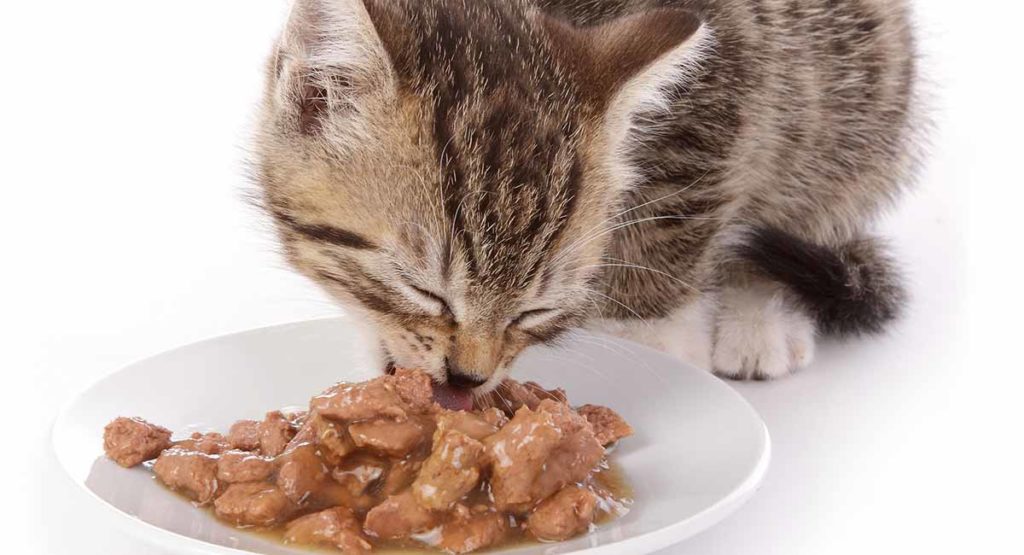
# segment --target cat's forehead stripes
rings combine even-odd
[[[367,3],[391,55],[401,86],[415,97],[422,99],[440,172],[440,188],[446,227],[452,229],[447,264],[461,262],[470,281],[493,288],[522,289],[532,281],[574,211],[583,173],[579,155],[584,117],[576,103],[568,101],[573,87],[550,61],[545,41],[528,22],[520,2],[468,2],[464,10],[439,10],[430,2],[371,2]],[[415,35],[407,32],[409,27],[417,29]]]
[[[336,246],[359,250],[375,250],[379,249],[378,245],[357,233],[331,225],[321,224],[310,224],[301,222],[290,215],[276,211],[271,214],[285,227],[307,239]]]

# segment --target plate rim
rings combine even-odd
[[[235,337],[325,322],[352,322],[352,318],[344,313],[336,316],[299,320],[256,327],[208,337],[166,349],[155,354],[138,358],[94,380],[82,388],[58,410],[49,430],[50,455],[77,490],[102,505],[108,520],[116,520],[118,528],[137,540],[178,551],[185,549],[187,553],[207,555],[253,555],[254,552],[211,543],[162,528],[124,512],[86,486],[85,482],[76,478],[60,455],[61,450],[58,446],[62,424],[84,394],[121,374],[147,362],[186,349]],[[773,450],[771,435],[762,417],[749,401],[736,390],[714,375],[640,343],[599,332],[584,329],[579,331],[591,336],[628,344],[633,349],[639,349],[657,357],[670,359],[674,364],[681,364],[696,372],[708,375],[715,387],[723,387],[758,421],[763,447],[759,459],[745,479],[719,500],[687,519],[635,536],[600,545],[562,553],[561,555],[584,553],[591,555],[606,555],[621,551],[629,545],[637,555],[650,553],[681,543],[721,522],[742,507],[761,487],[769,469]]]

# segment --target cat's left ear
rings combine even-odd
[[[370,10],[376,4],[367,0],[295,0],[291,15],[280,41],[274,62],[276,101],[290,114],[299,131],[305,135],[321,135],[329,127],[333,128],[331,136],[358,135],[360,121],[377,106],[385,105],[395,96],[396,86],[392,62]]]
[[[613,147],[620,146],[630,130],[635,115],[648,110],[666,109],[673,86],[683,83],[695,70],[706,52],[711,36],[697,13],[686,9],[658,8],[623,17],[598,25],[579,27],[557,17],[538,11],[533,15],[547,35],[556,61],[576,84],[582,100],[603,114],[607,131]]]

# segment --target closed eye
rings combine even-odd
[[[428,307],[430,312],[443,316],[449,317],[454,319],[454,313],[446,299],[440,295],[414,285],[408,285],[408,287],[415,295],[421,306]]]
[[[530,310],[522,313],[511,321],[509,327],[528,328],[537,327],[552,320],[561,314],[558,309],[545,308],[541,309]]]

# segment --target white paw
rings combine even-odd
[[[815,323],[801,311],[788,303],[783,292],[778,288],[768,284],[745,288],[728,288],[721,293],[712,360],[715,373],[727,378],[765,380],[779,378],[808,365],[813,358],[815,345]]]

